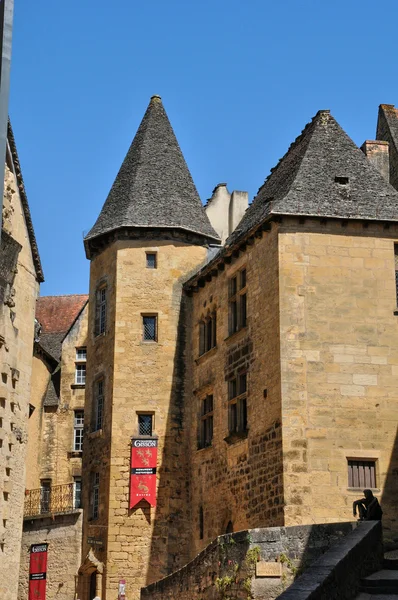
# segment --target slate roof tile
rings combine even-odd
[[[219,242],[219,237],[210,224],[173,130],[159,96],[153,96],[131,145],[96,222],[85,238],[86,251],[89,256],[90,240],[120,228],[130,227],[139,228],[174,228],[196,233],[214,242]]]
[[[264,183],[236,229],[228,239],[226,245],[233,245],[252,228],[271,215],[293,215],[394,221],[398,220],[398,193],[382,176],[344,131],[328,111],[319,111],[295,141]]]

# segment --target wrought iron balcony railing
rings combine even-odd
[[[80,490],[77,489],[74,483],[51,486],[44,486],[41,488],[30,490],[26,490],[25,494],[24,511],[24,517],[30,517],[49,514],[70,512],[80,507]]]

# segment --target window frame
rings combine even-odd
[[[104,377],[100,377],[95,380],[94,385],[94,395],[93,426],[92,431],[98,431],[102,430],[104,422],[105,389],[105,381]],[[103,388],[100,391],[100,386]]]
[[[77,477],[73,477],[73,508],[76,509],[82,508],[82,477],[80,476],[75,476]]]
[[[239,331],[247,326],[247,271],[246,266],[243,266],[230,277],[228,281],[228,334],[230,336]]]
[[[247,395],[248,391],[247,380],[248,371],[241,371],[228,380],[228,430],[229,436],[239,435],[237,436],[247,435],[248,429],[247,402]]]
[[[91,520],[99,519],[99,506],[100,484],[100,476],[99,472],[92,472],[92,497],[91,516]]]
[[[211,311],[208,311],[207,315],[203,317],[199,322],[199,357],[205,354],[211,350],[217,347],[217,310],[215,306]]]
[[[94,331],[95,337],[106,334],[107,310],[107,296],[108,288],[106,284],[102,284],[96,289],[95,300],[95,326]]]
[[[141,436],[153,436],[154,432],[154,413],[152,412],[138,412],[137,415],[137,421],[138,435]],[[151,421],[151,432],[149,433],[141,433],[140,426],[140,418],[142,418],[143,417],[150,417]]]
[[[357,458],[347,457],[347,487],[350,489],[377,489],[377,482],[378,478],[377,473],[377,459],[371,458]],[[371,471],[367,474],[364,468],[367,468]],[[363,472],[360,472],[359,469],[363,469]],[[357,468],[357,472],[353,471]]]
[[[84,409],[75,409],[74,412],[74,421],[73,444],[73,452],[82,452],[83,447],[84,427]],[[81,414],[79,422],[78,420],[77,413]]]
[[[158,265],[158,259],[157,254],[159,254],[155,251],[146,251],[146,268],[152,270],[157,269]],[[152,257],[153,255],[154,259],[154,263],[152,264],[155,266],[150,266],[149,262],[150,263],[149,259],[150,255]]]
[[[142,342],[145,343],[157,343],[158,341],[158,314],[156,313],[142,313],[141,318],[142,316]],[[145,336],[146,335],[145,330],[145,319],[154,319],[155,330],[154,333],[154,338],[147,339]]]
[[[199,405],[198,435],[198,442],[197,449],[199,450],[213,446],[214,430],[214,393],[209,393],[199,399]]]

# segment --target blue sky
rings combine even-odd
[[[379,103],[398,104],[396,25],[398,14],[397,3],[388,0],[378,7],[374,1],[356,0],[327,2],[290,0],[271,2],[264,0],[142,0],[76,0],[68,3],[57,0],[15,0],[15,9],[11,79],[10,111],[46,280],[41,289],[41,295],[87,292],[89,268],[83,249],[83,234],[93,225],[152,95],[160,94],[203,202],[218,182],[227,182],[229,189],[248,190],[251,199],[271,169],[318,109],[329,109],[357,144],[374,137]]]

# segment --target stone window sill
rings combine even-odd
[[[81,458],[82,456],[82,450],[78,451],[74,450],[72,450],[68,452],[68,456],[70,457],[74,457]]]
[[[75,384],[71,384],[71,389],[85,389],[85,384],[79,384],[73,383]]]
[[[363,492],[364,488],[362,487],[355,487],[357,488],[352,487],[348,487],[347,490],[347,492],[354,494],[355,493],[356,495],[361,494],[363,497]],[[382,491],[378,488],[368,488],[366,489],[370,489],[373,493],[378,494]]]
[[[224,439],[225,442],[230,445],[234,444],[243,440],[247,439],[248,435],[248,430],[246,430],[241,432],[231,433],[226,437]]]
[[[199,448],[197,448],[197,452],[200,452],[208,450],[213,449],[213,445],[211,443],[210,445]]]
[[[228,342],[235,339],[239,337],[239,334],[242,334],[243,337],[243,332],[247,333],[248,329],[248,325],[246,323],[246,326],[241,328],[233,333],[227,336],[224,340],[226,342]]]
[[[88,437],[92,439],[94,439],[102,436],[103,430],[101,429],[94,431],[88,433]]]
[[[208,358],[214,355],[217,351],[217,346],[215,346],[201,355],[195,360],[196,364],[200,364],[206,360]]]

